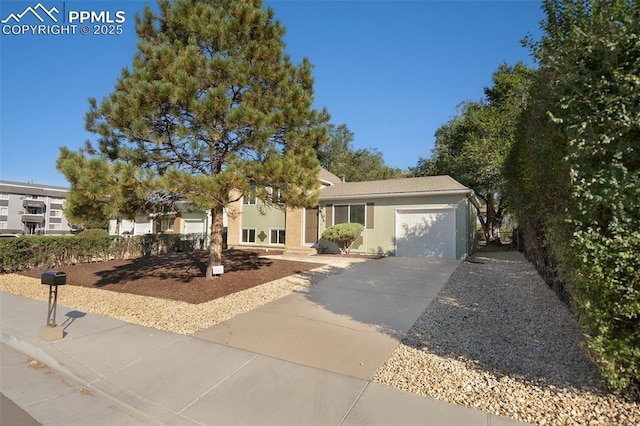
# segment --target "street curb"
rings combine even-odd
[[[108,393],[92,385],[78,376],[48,353],[37,346],[20,339],[3,330],[0,334],[0,342],[5,344],[17,351],[35,360],[43,363],[53,370],[70,380],[89,390],[100,398],[108,401],[122,411],[149,424],[161,426],[165,424],[137,409],[114,397]]]

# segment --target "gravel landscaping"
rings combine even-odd
[[[100,288],[77,285],[66,285],[59,290],[58,305],[98,315],[108,316],[135,324],[183,334],[191,334],[219,323],[297,291],[301,291],[326,276],[337,273],[360,259],[350,259],[332,258],[321,260],[323,266],[278,279],[202,303],[194,304],[182,301],[122,292]],[[0,279],[0,291],[6,292],[44,301],[48,301],[48,286],[42,285],[39,278],[16,274],[1,274]],[[285,261],[282,256],[277,256],[277,261]]]
[[[595,366],[582,346],[582,334],[566,307],[545,284],[531,265],[517,252],[479,253],[460,265],[435,299],[424,312],[383,367],[378,370],[375,381],[404,390],[457,404],[478,408],[484,411],[538,425],[640,425],[640,405],[614,396],[605,391]]]
[[[402,342],[377,373],[375,381],[400,389],[539,425],[640,425],[640,404],[615,397],[604,390],[595,366],[581,346],[583,342],[580,331],[566,308],[547,287],[530,264],[517,252],[479,253],[460,265],[434,301],[426,309]],[[358,259],[313,257],[313,262],[328,263],[322,266],[198,304],[88,287],[68,285],[60,290],[59,304],[69,308],[112,317],[136,324],[184,334],[191,334],[316,283],[328,275],[340,272]],[[39,279],[16,274],[0,275],[0,291],[47,301],[48,287],[41,285]]]

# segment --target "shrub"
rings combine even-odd
[[[586,335],[588,348],[611,389],[640,399],[640,221],[640,154],[638,148],[640,128],[637,118],[640,114],[638,67],[640,63],[638,36],[640,29],[640,9],[631,1],[614,2],[603,0],[549,0],[542,3],[548,19],[541,25],[546,34],[541,42],[530,44],[540,62],[539,77],[540,90],[532,92],[531,106],[520,124],[522,130],[511,154],[512,161],[506,172],[512,188],[510,204],[516,210],[524,236],[526,251],[534,255],[538,268],[546,271],[545,276],[557,277],[563,284],[571,306]]]
[[[92,230],[80,236],[25,236],[18,238],[0,239],[0,272],[7,273],[36,268],[59,268],[69,265],[116,259],[128,259],[165,253],[195,250],[201,248],[201,242],[202,234],[152,234],[128,237],[105,235],[103,230]]]
[[[349,254],[353,243],[363,231],[364,227],[358,223],[342,223],[330,227],[324,230],[322,234],[322,238],[338,245],[342,254]]]

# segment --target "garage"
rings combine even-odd
[[[201,220],[183,220],[183,233],[186,234],[200,234],[204,233],[204,222]]]
[[[400,209],[396,211],[396,224],[395,228],[396,242],[396,256],[411,257],[431,257],[451,259],[456,259],[456,216],[454,208],[432,209]]]
[[[319,198],[319,236],[324,229],[344,221],[361,223],[364,227],[361,245],[352,248],[352,252],[391,256],[463,259],[475,250],[477,222],[476,210],[480,207],[473,191],[449,176],[425,176],[375,181],[337,183],[322,189]],[[322,250],[328,252],[336,251],[338,247],[322,240],[317,244]]]

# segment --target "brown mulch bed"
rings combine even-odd
[[[195,304],[209,301],[274,280],[320,267],[321,264],[260,257],[264,254],[275,254],[256,251],[234,250],[224,250],[223,255],[224,274],[211,280],[205,279],[208,251],[201,251],[160,255],[129,260],[118,260],[74,265],[58,269],[67,274],[67,285],[100,288],[113,291],[182,301]],[[35,269],[19,273],[26,276],[40,278],[45,269]]]

